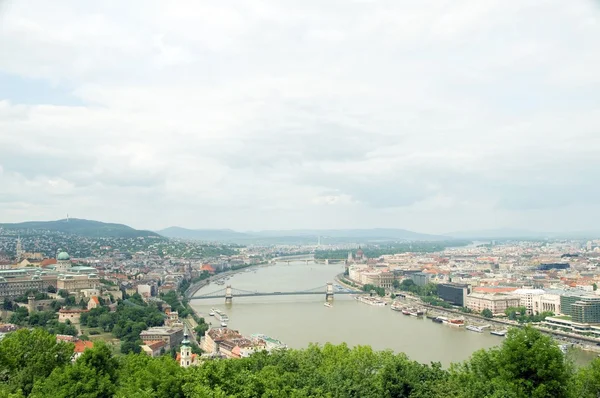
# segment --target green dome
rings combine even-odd
[[[70,257],[68,253],[66,252],[62,252],[58,254],[57,259],[57,260],[62,261],[70,260]]]

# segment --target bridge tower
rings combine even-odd
[[[225,303],[227,304],[231,304],[233,295],[232,294],[232,289],[231,285],[227,285],[226,289],[225,298]]]
[[[326,286],[326,301],[333,301],[334,296],[334,292],[333,285],[330,281]]]

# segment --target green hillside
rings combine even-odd
[[[78,235],[92,237],[150,237],[152,236],[159,237],[160,235],[152,231],[138,230],[122,224],[108,223],[82,219],[65,219],[54,221],[34,221],[18,223],[12,223],[0,224],[0,227],[9,230],[36,230],[43,231],[43,230],[73,234]]]

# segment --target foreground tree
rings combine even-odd
[[[41,329],[35,329],[31,331],[26,329],[21,329],[6,336],[0,343],[0,373],[1,381],[6,384],[8,391],[14,393],[20,390],[26,395],[30,393],[35,382],[46,378],[56,369],[69,364],[73,353],[73,345],[61,342],[57,343],[56,337]]]
[[[454,384],[454,388],[460,392],[459,396],[467,398],[471,397],[560,398],[570,397],[572,389],[572,379],[573,371],[572,367],[565,359],[561,351],[551,338],[532,328],[527,327],[520,330],[514,329],[510,331],[502,347],[476,352],[468,362],[452,367],[452,380]]]
[[[113,358],[110,349],[104,344],[99,342],[91,349],[86,350],[73,366],[56,368],[47,379],[36,382],[30,397],[35,398],[49,397],[60,398],[80,397],[85,398],[112,398],[116,389],[115,385],[117,381],[118,365],[117,359]]]

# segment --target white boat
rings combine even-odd
[[[479,333],[482,333],[484,328],[476,326],[472,325],[468,325],[470,326],[466,326],[466,328],[467,330]]]
[[[223,321],[222,321],[220,325],[222,326],[220,327],[227,327],[227,323]]]
[[[489,332],[491,333],[490,334],[498,336],[505,336],[507,334],[507,330],[493,330]]]
[[[215,316],[214,314],[215,318],[223,323],[225,323],[229,321],[229,319],[227,315],[219,310],[214,309]]]
[[[326,303],[325,301],[324,306],[331,308],[332,306],[333,305],[327,302]]]
[[[215,309],[213,308],[212,307],[209,313],[210,316],[214,316],[215,314]]]

